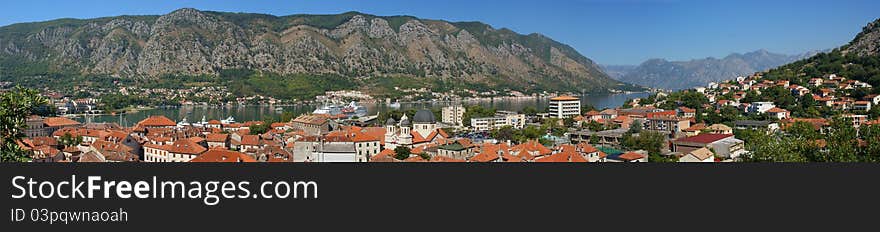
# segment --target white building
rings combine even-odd
[[[550,117],[555,118],[566,118],[575,117],[581,114],[581,104],[580,99],[574,97],[568,96],[558,96],[550,99],[549,108],[549,113]]]
[[[747,110],[748,113],[765,113],[771,109],[775,108],[776,107],[774,103],[772,102],[752,102]]]
[[[190,160],[207,151],[207,149],[195,143],[189,139],[180,139],[171,144],[160,145],[149,143],[143,145],[144,153],[144,162],[189,162]]]
[[[510,126],[515,129],[520,129],[524,128],[525,124],[526,118],[524,114],[509,113],[499,113],[495,117],[473,118],[471,120],[471,126],[474,131],[488,131],[501,128],[506,126]]]
[[[460,127],[463,126],[463,118],[466,111],[465,107],[461,105],[456,105],[452,106],[442,107],[442,122],[446,124],[458,126]]]

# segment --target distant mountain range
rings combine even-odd
[[[721,59],[711,57],[707,58],[688,61],[668,61],[664,59],[651,59],[637,66],[617,65],[603,66],[604,70],[613,78],[625,82],[652,88],[675,90],[687,89],[699,86],[704,86],[710,82],[715,82],[732,79],[738,76],[748,75],[759,71],[763,71],[809,57],[819,53],[818,51],[795,55],[788,55],[772,53],[762,49],[760,50],[743,54],[733,53]]]
[[[481,22],[451,22],[418,18],[410,16],[377,16],[355,12],[332,15],[301,15],[279,16],[256,14],[202,11],[187,8],[158,16],[121,16],[92,19],[61,19],[44,22],[15,24],[0,28],[0,77],[53,74],[86,75],[108,75],[126,78],[150,77],[163,78],[169,74],[181,75],[216,75],[222,71],[243,69],[282,74],[310,74],[333,75],[355,78],[378,77],[438,78],[492,88],[508,87],[516,90],[598,92],[634,87],[612,79],[600,70],[600,66],[571,47],[539,34],[522,35],[505,28],[497,29]]]

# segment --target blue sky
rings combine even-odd
[[[524,34],[538,32],[570,45],[586,56],[602,64],[637,64],[650,58],[664,58],[674,60],[686,60],[712,56],[720,58],[732,52],[745,52],[764,49],[774,52],[792,54],[819,49],[833,48],[847,43],[869,22],[880,17],[880,1],[874,0],[545,0],[369,0],[216,0],[146,0],[142,1],[106,0],[57,1],[53,0],[4,0],[0,15],[0,25],[64,18],[89,18],[120,15],[164,14],[182,7],[191,7],[205,10],[264,13],[279,15],[306,13],[325,14],[355,11],[379,15],[411,15],[424,18],[458,21],[482,21],[498,28],[505,27]]]

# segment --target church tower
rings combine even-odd
[[[411,147],[413,140],[411,129],[412,124],[411,123],[408,117],[404,114],[401,118],[400,127],[400,132],[398,136],[398,142],[397,144],[401,146]]]
[[[385,127],[386,131],[385,135],[385,139],[384,143],[385,145],[384,149],[392,149],[392,150],[396,148],[397,138],[397,123],[393,118],[389,118],[386,122]]]

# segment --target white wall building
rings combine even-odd
[[[442,122],[446,124],[458,126],[460,127],[463,126],[463,118],[466,111],[465,107],[461,105],[456,105],[452,106],[442,107]]]
[[[568,96],[558,96],[550,99],[549,108],[549,116],[553,118],[566,118],[575,117],[581,114],[581,104],[580,99],[574,97]]]
[[[747,110],[748,113],[765,113],[771,109],[772,109],[776,107],[774,103],[772,102],[752,102]]]
[[[501,115],[496,115],[495,117],[475,118],[471,118],[471,126],[474,131],[488,131],[501,128],[506,126],[510,126],[515,129],[520,129],[524,128],[525,124],[526,118],[524,114],[503,114]]]

